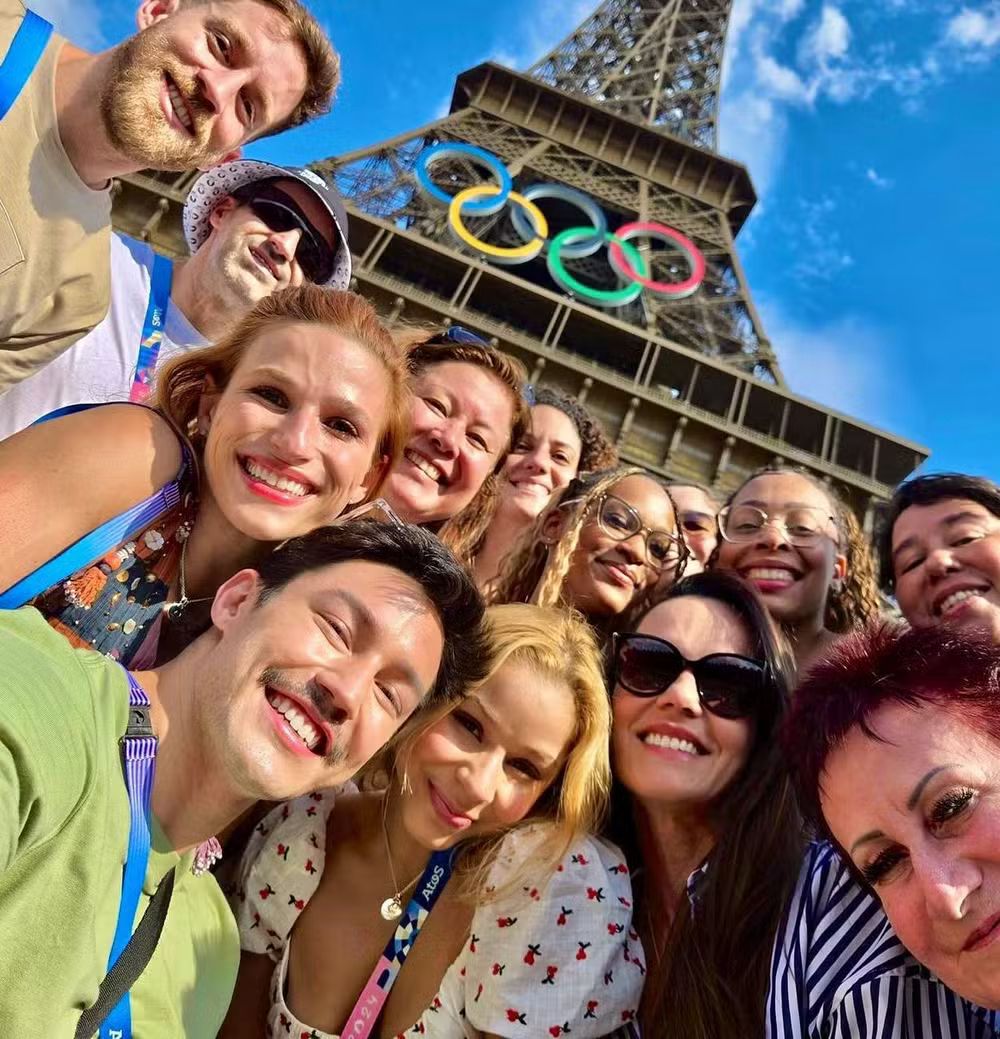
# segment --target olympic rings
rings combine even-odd
[[[457,240],[495,263],[512,266],[537,258],[547,246],[546,266],[556,284],[575,298],[605,308],[618,308],[636,300],[644,290],[671,299],[688,298],[701,286],[707,269],[704,256],[693,242],[679,231],[656,222],[638,221],[625,224],[614,233],[609,232],[604,211],[595,200],[570,186],[555,184],[533,184],[520,193],[513,189],[513,177],[499,158],[487,150],[466,143],[445,141],[425,149],[418,157],[413,171],[419,188],[433,200],[447,206],[450,229]],[[430,164],[445,158],[464,158],[487,168],[498,182],[465,188],[452,196],[430,178]],[[648,260],[630,241],[639,237],[650,238],[680,252],[691,273],[680,283],[652,280]],[[477,237],[464,223],[463,216],[485,217],[499,213],[511,201],[511,225],[525,244],[511,247],[496,246]],[[621,285],[616,289],[600,289],[583,283],[567,271],[564,261],[589,257],[603,246],[607,245],[609,263]],[[592,226],[567,228],[550,239],[547,219],[535,202],[540,199],[554,199],[579,208]]]
[[[617,290],[601,290],[584,285],[567,272],[563,263],[563,256],[568,254],[568,249],[562,250],[567,242],[571,247],[575,238],[589,238],[593,231],[589,228],[571,228],[558,233],[553,240],[547,258],[547,265],[552,278],[568,292],[586,297],[599,306],[606,308],[620,307],[637,299],[642,294],[643,286],[636,278],[631,284]],[[631,243],[622,240],[615,234],[605,231],[604,238],[611,248],[618,247],[628,258],[630,263],[641,270],[644,277],[648,272],[648,265],[645,259]]]
[[[609,244],[609,254],[612,267],[625,278],[635,282],[651,291],[677,299],[685,298],[693,294],[704,279],[706,264],[703,256],[692,241],[676,230],[652,222],[635,222],[621,226],[616,233],[616,237],[624,242],[639,236],[644,236],[672,245],[683,253],[691,269],[691,276],[683,282],[671,283],[651,281],[644,274],[640,275],[626,257],[626,252],[617,240]]]
[[[566,258],[584,258],[597,252],[604,243],[607,230],[606,218],[603,211],[595,201],[578,190],[563,185],[547,184],[533,184],[523,192],[524,197],[533,201],[537,199],[553,199],[577,206],[590,221],[593,229],[586,239],[579,243],[565,247],[562,255]],[[511,217],[515,230],[524,238],[528,238],[531,233],[519,210],[512,210]]]
[[[512,179],[509,172],[497,157],[484,149],[458,142],[443,142],[426,149],[420,156],[415,171],[419,183],[422,189],[438,201],[447,206],[452,202],[452,197],[439,187],[430,179],[428,166],[431,161],[446,157],[467,156],[489,167],[495,174],[499,182],[500,193],[496,202],[482,202],[470,206],[468,212],[478,216],[487,216],[497,212],[503,207],[513,186]]]
[[[537,257],[546,244],[548,233],[548,223],[540,209],[525,196],[512,190],[506,193],[506,199],[517,204],[528,214],[534,226],[529,232],[533,237],[525,245],[509,248],[494,246],[478,238],[467,229],[462,221],[461,210],[467,201],[471,212],[474,207],[472,200],[484,195],[488,197],[497,196],[503,197],[502,189],[492,185],[482,185],[468,188],[458,193],[450,202],[449,211],[451,230],[460,240],[500,264],[516,265]]]

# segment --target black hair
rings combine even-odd
[[[695,596],[720,602],[736,613],[750,635],[751,655],[763,661],[767,674],[764,708],[754,716],[754,740],[743,769],[710,806],[717,839],[698,884],[696,909],[690,910],[687,892],[680,892],[680,905],[672,921],[653,917],[659,879],[651,876],[642,859],[639,833],[642,810],[619,780],[614,783],[609,836],[622,848],[633,873],[637,917],[650,919],[654,939],[663,938],[662,953],[647,949],[648,970],[640,1015],[643,1030],[664,1039],[715,1039],[719,1036],[764,1036],[764,1016],[773,942],[799,873],[805,845],[798,808],[776,734],[788,707],[792,657],[783,637],[755,590],[732,572],[708,570],[683,579],[652,597],[637,620],[664,601]]]
[[[310,571],[340,563],[358,560],[390,567],[413,579],[421,588],[442,623],[444,642],[441,662],[429,701],[451,700],[460,697],[469,685],[485,679],[491,655],[484,620],[484,601],[471,578],[452,553],[436,537],[414,525],[384,523],[367,518],[318,529],[288,541],[270,555],[257,567],[261,584],[260,601],[265,601],[294,579]]]
[[[902,483],[897,487],[888,505],[878,530],[876,541],[881,587],[889,592],[893,591],[895,578],[892,562],[892,539],[895,523],[905,510],[913,506],[926,506],[948,499],[962,499],[972,501],[982,506],[994,515],[1000,517],[1000,486],[987,478],[952,472],[919,476]]]
[[[581,441],[581,453],[578,472],[584,472],[609,469],[619,464],[618,453],[599,422],[576,398],[547,387],[536,387],[533,391],[534,396],[532,407],[543,405],[555,408],[567,416],[574,425]]]

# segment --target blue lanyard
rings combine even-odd
[[[156,252],[153,264],[149,299],[142,332],[136,370],[129,398],[133,403],[144,403],[149,396],[158,356],[161,347],[165,322],[169,304],[172,276],[172,261]]]
[[[37,66],[53,31],[52,24],[27,9],[22,21],[0,66],[0,121],[4,118],[13,106]]]
[[[354,1039],[367,1039],[375,1025],[401,968],[426,919],[449,880],[452,872],[452,850],[437,851],[432,855],[409,903],[345,1024],[340,1035]]]
[[[108,965],[109,972],[130,940],[147,869],[150,847],[150,805],[158,740],[153,733],[149,715],[150,700],[131,673],[126,672],[129,686],[129,720],[126,732],[121,739],[122,757],[130,811],[130,829],[119,913]],[[99,1039],[132,1039],[130,997],[127,991],[101,1024],[98,1033]]]

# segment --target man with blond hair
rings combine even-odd
[[[109,303],[110,181],[148,167],[180,171],[194,167],[207,168],[236,159],[245,143],[302,123],[326,111],[339,79],[339,60],[319,24],[298,0],[142,0],[138,10],[139,33],[103,53],[87,53],[51,33],[51,27],[17,0],[0,0],[0,313],[0,392],[16,383],[69,347],[104,318]]]

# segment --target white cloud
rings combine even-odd
[[[783,109],[766,96],[748,90],[725,100],[724,117],[720,123],[720,153],[747,165],[759,195],[766,195],[777,175],[784,157],[787,128],[787,117]]]
[[[768,54],[758,54],[755,59],[758,80],[766,94],[776,99],[796,103],[811,104],[813,99],[810,89],[795,70],[782,65]]]
[[[894,186],[894,181],[878,174],[874,168],[869,167],[866,171],[865,175],[866,179],[879,189],[888,189]]]
[[[895,360],[898,354],[886,333],[860,316],[848,314],[826,323],[814,323],[789,313],[781,304],[769,299],[758,299],[763,325],[773,345],[790,388],[795,392],[882,428],[913,427],[913,392]]]
[[[800,47],[800,61],[804,64],[815,62],[824,68],[831,60],[841,60],[847,56],[851,38],[851,31],[848,21],[840,9],[832,5],[827,4],[823,6],[819,20],[803,38]]]
[[[790,220],[784,221],[784,231],[798,243],[795,260],[790,272],[799,283],[806,284],[831,281],[854,265],[854,258],[843,242],[836,217],[837,203],[833,197],[825,196],[818,200],[799,199]]]
[[[103,50],[111,44],[101,29],[101,7],[93,0],[34,0],[30,6],[37,13],[51,22],[58,33],[81,47],[94,50]]]
[[[1000,5],[994,4],[982,9],[964,8],[948,22],[945,32],[945,38],[948,42],[970,50],[988,50],[997,46],[1000,41]]]

